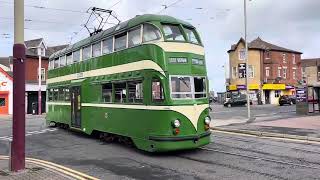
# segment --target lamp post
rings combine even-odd
[[[38,71],[38,115],[41,115],[42,107],[42,103],[41,88],[41,56],[42,50],[41,48],[39,52],[38,50],[39,59],[38,66],[39,64]]]
[[[10,157],[11,165],[11,170],[16,172],[17,171],[25,169],[25,66],[24,62],[25,58],[24,32],[24,0],[14,0],[14,35],[13,58],[13,117],[12,134],[11,159]]]
[[[251,120],[251,111],[250,106],[249,89],[249,84],[248,80],[249,72],[248,74],[249,67],[248,62],[249,64],[248,55],[248,50],[247,33],[247,18],[246,1],[248,0],[244,0],[244,28],[245,44],[245,54],[246,70],[246,79],[245,79],[247,99],[247,114],[248,120]]]

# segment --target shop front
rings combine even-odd
[[[290,85],[282,84],[265,84],[262,86],[263,94],[264,104],[279,104],[279,100],[280,96],[285,95],[295,95],[295,87]]]
[[[12,77],[6,72],[1,68],[0,69],[0,115],[5,115],[12,114],[12,110],[13,104],[12,105],[13,99],[12,101],[13,95],[13,84]]]
[[[259,92],[260,86],[259,84],[249,84],[249,97],[253,104],[258,104],[260,97],[261,97]],[[228,89],[230,93],[236,94],[234,93],[246,94],[246,85],[229,85]]]

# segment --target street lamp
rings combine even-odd
[[[250,106],[249,89],[249,85],[248,78],[249,72],[248,74],[249,67],[248,62],[249,64],[248,57],[248,50],[247,33],[247,19],[246,2],[248,0],[244,0],[244,28],[245,44],[245,54],[246,70],[246,79],[245,79],[247,99],[247,114],[249,122],[251,119],[251,111]]]

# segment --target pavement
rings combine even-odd
[[[271,112],[263,114],[256,114],[252,120],[248,121],[248,119],[243,116],[234,118],[218,119],[213,119],[211,123],[211,127],[213,130],[229,132],[241,133],[254,135],[261,136],[270,136],[274,137],[283,138],[320,142],[320,114],[316,114],[308,116],[302,115],[304,116],[298,115],[291,109],[286,111]],[[267,105],[266,109],[270,107]]]
[[[3,180],[44,180],[42,179],[51,180],[97,180],[97,178],[95,178],[74,170],[54,163],[42,160],[31,158],[26,158],[25,167],[25,169],[17,172],[13,172],[9,170],[9,157],[7,156],[0,156],[0,179]]]

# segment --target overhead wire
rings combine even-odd
[[[176,1],[168,5],[162,5],[165,7],[158,12],[155,14],[159,14],[170,7],[171,7],[184,0],[176,0]]]

